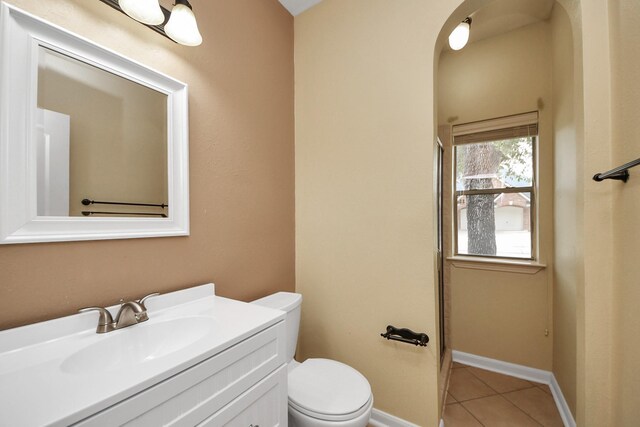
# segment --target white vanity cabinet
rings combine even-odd
[[[95,312],[86,312],[0,332],[0,427],[51,427],[180,426],[287,427],[287,389],[285,312],[216,296],[213,284],[207,284],[160,295],[149,299],[146,304],[148,321],[106,333],[96,333],[98,317]],[[115,313],[119,306],[106,307]]]
[[[285,360],[285,335],[284,322],[280,322],[213,356],[151,387],[76,424],[83,427],[96,426],[179,426],[280,427],[287,426],[287,374]]]

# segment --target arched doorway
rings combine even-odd
[[[442,29],[436,49],[435,81],[438,134],[445,148],[444,161],[444,285],[440,303],[444,310],[441,316],[445,345],[444,372],[447,368],[447,353],[451,351],[543,370],[554,374],[568,403],[561,411],[564,417],[575,417],[578,397],[576,383],[577,327],[576,299],[579,284],[564,270],[573,266],[556,262],[556,250],[563,254],[575,243],[578,200],[562,192],[564,187],[575,188],[579,186],[578,154],[582,120],[581,69],[573,64],[582,62],[577,48],[581,43],[575,25],[577,3],[549,1],[469,1],[457,8]],[[533,158],[533,187],[530,192],[495,192],[492,203],[493,239],[502,242],[528,230],[532,249],[525,257],[500,255],[500,251],[484,256],[457,250],[467,243],[467,212],[469,196],[454,178],[454,170],[462,160],[456,156],[452,135],[453,127],[533,111],[537,112],[539,119]],[[453,28],[468,16],[473,18],[469,45],[457,53],[446,47],[446,39]],[[512,181],[491,188],[510,189],[518,184]],[[496,168],[496,177],[481,177],[486,181],[502,179]],[[519,269],[526,264],[539,266],[537,270]]]

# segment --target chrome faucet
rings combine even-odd
[[[119,329],[149,320],[145,307],[136,301],[123,302],[115,319],[115,329]]]
[[[99,311],[99,320],[96,333],[106,333],[140,323],[148,320],[147,310],[144,303],[148,298],[159,295],[159,293],[152,293],[137,301],[122,302],[115,321],[109,311],[102,307],[91,307],[80,309],[78,312]]]

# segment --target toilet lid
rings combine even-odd
[[[331,417],[348,415],[358,411],[368,403],[371,397],[371,388],[366,378],[352,367],[336,361],[325,359],[308,359],[292,371],[288,376],[288,390],[290,404],[304,412]]]

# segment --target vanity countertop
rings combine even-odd
[[[83,313],[0,332],[0,426],[33,426],[50,425],[59,426],[72,424],[142,391],[218,353],[284,319],[284,312],[215,296],[214,285],[210,284],[153,297],[146,303],[149,320],[140,324],[104,334],[96,334],[97,313]],[[114,307],[109,310],[115,315]]]

